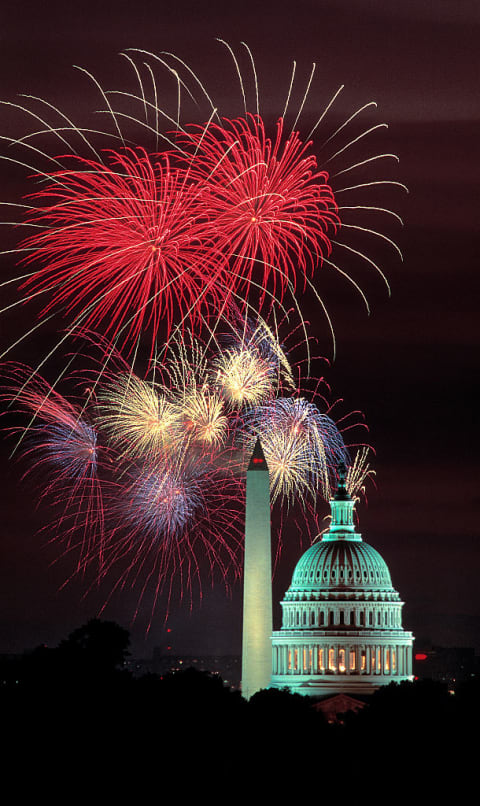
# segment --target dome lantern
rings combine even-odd
[[[343,463],[338,467],[339,481],[335,497],[330,501],[331,513],[331,523],[328,532],[323,536],[323,540],[336,540],[340,539],[361,541],[361,536],[355,532],[353,517],[355,502],[348,493],[345,482],[346,470]]]

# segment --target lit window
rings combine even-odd
[[[350,670],[355,670],[355,665],[356,661],[355,654],[355,650],[350,650],[349,659],[349,666]]]
[[[298,669],[298,651],[296,648],[294,651],[294,671],[297,671]]]
[[[392,650],[392,671],[395,671],[396,669],[396,652],[393,648]]]
[[[318,653],[318,661],[319,669],[323,671],[324,671],[324,650],[319,648]]]
[[[390,649],[387,649],[385,655],[385,669],[386,671],[390,671]]]
[[[292,654],[290,649],[288,652],[288,670],[291,671],[292,667]]]
[[[339,671],[343,673],[346,671],[345,660],[345,649],[341,648],[338,653],[338,659]]]
[[[336,669],[334,661],[334,648],[330,648],[328,652],[328,656],[329,660],[328,663],[328,667],[330,671],[336,671]]]
[[[366,651],[364,650],[362,650],[361,655],[361,669],[363,672],[366,668]]]

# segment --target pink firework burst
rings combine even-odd
[[[276,125],[276,135],[273,140],[267,137],[263,120],[259,115],[250,115],[232,121],[224,117],[222,126],[212,123],[204,127],[192,126],[188,134],[179,136],[180,143],[191,152],[189,167],[190,175],[202,188],[202,197],[215,222],[215,233],[220,247],[229,259],[229,274],[224,283],[235,294],[240,291],[247,295],[252,284],[260,287],[261,305],[264,301],[266,291],[281,300],[289,284],[295,293],[299,272],[303,277],[304,287],[308,275],[331,249],[329,233],[336,231],[340,223],[337,206],[326,172],[318,172],[315,155],[307,153],[311,142],[303,143],[296,131],[284,139],[284,121],[280,117]],[[260,263],[261,271],[255,270]]]
[[[81,549],[77,570],[81,567],[81,558],[95,547],[99,557],[102,552],[103,522],[103,506],[101,485],[99,477],[99,449],[96,430],[86,417],[82,409],[71,403],[54,389],[48,382],[25,365],[10,363],[4,373],[7,377],[7,384],[0,396],[1,400],[30,416],[30,421],[26,428],[16,427],[9,429],[11,433],[19,435],[16,448],[21,450],[30,465],[26,473],[36,473],[41,487],[41,498],[51,506],[62,511],[55,530],[62,533],[62,539],[69,547],[72,536],[80,530],[82,535],[77,544]]]
[[[131,349],[148,327],[151,332],[152,348],[162,319],[169,335],[174,321],[196,323],[219,303],[216,281],[220,262],[219,252],[206,233],[205,214],[192,183],[188,184],[185,173],[171,167],[168,155],[158,154],[151,157],[141,148],[123,153],[107,152],[108,164],[72,157],[76,167],[51,174],[52,183],[34,197],[43,204],[35,211],[32,220],[43,227],[23,245],[31,251],[27,263],[40,259],[44,263],[24,285],[35,291],[49,293],[51,298],[41,314],[46,315],[53,309],[62,309],[68,314],[75,312],[73,328],[94,328],[101,323],[104,332],[113,343]]]

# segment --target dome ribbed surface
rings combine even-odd
[[[374,548],[362,541],[357,542],[348,540],[331,540],[317,542],[309,548],[300,559],[295,569],[287,595],[309,590],[341,591],[347,588],[354,590],[374,590],[393,591],[393,586],[388,568],[382,557]]]

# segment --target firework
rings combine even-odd
[[[241,407],[247,405],[257,405],[273,396],[273,382],[276,376],[272,374],[271,367],[263,361],[256,352],[249,350],[241,350],[237,351],[229,350],[219,356],[216,363],[216,383],[221,393],[233,407]]]
[[[199,442],[205,445],[211,445],[217,448],[223,445],[227,434],[228,420],[224,412],[223,402],[217,394],[204,388],[199,389],[193,386],[185,390],[182,406],[186,431],[195,442]]]
[[[174,457],[170,455],[161,457],[154,466],[132,467],[125,482],[114,487],[107,506],[107,518],[113,517],[114,526],[106,535],[101,575],[118,576],[114,589],[136,584],[142,571],[146,572],[135,615],[146,597],[150,595],[151,611],[149,630],[159,595],[166,589],[168,602],[176,583],[179,587],[181,596],[189,595],[191,600],[195,579],[201,593],[204,576],[207,572],[213,579],[218,573],[226,585],[240,573],[242,552],[242,535],[241,520],[244,503],[243,485],[227,468],[228,463],[218,456],[213,460],[211,455],[183,450]]]
[[[257,405],[272,398],[282,381],[292,389],[294,384],[290,365],[277,339],[265,322],[261,321],[255,326],[248,318],[229,338],[225,338],[227,347],[219,351],[213,362],[214,370],[212,376],[215,384],[232,407],[236,408]]]
[[[78,483],[94,477],[97,471],[97,436],[95,430],[82,416],[82,412],[57,392],[41,377],[32,373],[29,367],[22,365],[10,365],[9,369],[10,383],[7,390],[2,395],[2,399],[10,405],[16,403],[17,409],[31,414],[30,429],[35,436],[38,449],[45,452],[49,462],[60,469],[62,476]]]
[[[264,301],[266,289],[271,288],[272,298],[281,300],[288,286],[295,292],[298,271],[304,274],[313,269],[324,254],[331,254],[329,231],[335,232],[339,222],[336,203],[325,172],[317,172],[316,157],[307,153],[311,143],[302,144],[297,131],[287,138],[283,136],[283,120],[279,119],[275,138],[272,142],[266,135],[264,122],[257,114],[235,120],[223,119],[222,126],[210,123],[203,127],[191,127],[188,138],[183,134],[179,139],[183,148],[190,148],[192,156],[188,164],[189,174],[201,188],[206,207],[211,211],[220,247],[230,259],[225,285],[238,297],[242,294],[248,296],[252,282],[260,289],[260,304]]]
[[[111,341],[132,354],[141,336],[149,331],[151,355],[157,338],[187,324],[200,336],[206,321],[211,330],[234,305],[250,312],[265,305],[279,307],[285,294],[291,294],[299,317],[303,321],[295,290],[307,285],[323,309],[334,334],[314,269],[319,263],[331,268],[355,286],[368,308],[367,298],[351,273],[358,263],[373,267],[386,280],[372,250],[365,251],[365,239],[379,246],[383,243],[401,253],[395,242],[371,221],[401,220],[398,214],[365,195],[388,187],[405,188],[387,176],[366,173],[395,154],[370,152],[351,159],[385,123],[358,129],[361,114],[376,103],[363,104],[331,133],[325,121],[343,87],[334,94],[308,135],[301,134],[301,114],[313,87],[314,67],[291,129],[285,122],[296,79],[295,66],[283,111],[272,134],[260,112],[259,87],[255,78],[255,113],[249,112],[238,59],[228,45],[242,88],[244,116],[220,119],[210,96],[194,70],[172,53],[157,55],[133,49],[123,55],[133,70],[139,91],[103,90],[97,79],[83,69],[103,99],[104,130],[86,130],[46,100],[30,97],[26,102],[7,104],[35,126],[20,138],[2,138],[14,148],[1,157],[28,169],[44,185],[31,204],[12,204],[10,209],[26,208],[28,218],[15,224],[33,229],[34,235],[12,251],[25,254],[32,275],[23,275],[23,295],[10,308],[36,297],[48,299],[38,321],[18,341],[22,340],[60,312],[69,322],[67,333],[50,352],[58,350],[69,335],[81,329],[102,327]],[[177,83],[177,109],[170,113],[159,105],[158,67]],[[199,88],[201,117],[208,122],[194,125],[180,103],[180,95],[194,99]],[[128,124],[129,143],[136,135],[138,147],[128,149],[121,122]],[[318,142],[311,139],[318,130],[324,132]],[[247,48],[250,66],[254,69],[253,56]],[[159,153],[160,143],[166,143],[167,152]],[[348,272],[341,264],[348,257]]]
[[[182,462],[164,461],[160,460],[153,470],[148,468],[142,470],[124,492],[122,508],[134,528],[155,540],[161,539],[167,541],[179,539],[191,525],[195,518],[205,511],[205,500],[202,488],[202,475],[192,462],[187,468]]]
[[[32,274],[21,276],[23,295],[10,308],[33,299],[45,300],[38,322],[12,346],[60,314],[69,324],[35,371],[22,370],[6,397],[31,418],[19,441],[33,465],[52,469],[43,491],[65,499],[71,534],[81,528],[81,569],[100,559],[99,580],[123,563],[117,584],[135,583],[143,573],[141,598],[150,583],[157,593],[178,574],[189,589],[192,574],[200,580],[203,553],[212,568],[239,568],[244,459],[259,434],[269,467],[273,502],[313,513],[317,499],[329,497],[339,460],[351,465],[341,423],[335,424],[315,391],[310,403],[302,386],[313,385],[288,359],[276,335],[258,315],[262,310],[270,322],[289,315],[283,305],[288,294],[297,318],[290,331],[303,330],[308,353],[310,341],[296,294],[309,287],[325,311],[316,267],[331,267],[363,293],[336,255],[369,264],[384,275],[362,242],[397,244],[370,224],[371,216],[399,218],[395,212],[368,202],[365,192],[400,183],[375,176],[365,180],[364,170],[392,154],[375,154],[349,160],[350,151],[384,123],[348,135],[350,125],[370,104],[365,105],[316,145],[311,138],[337,96],[337,92],[309,134],[303,134],[300,118],[314,72],[291,128],[286,121],[294,74],[285,106],[273,129],[261,112],[257,85],[255,113],[248,112],[241,74],[244,114],[220,119],[201,82],[185,63],[172,54],[127,56],[138,80],[139,94],[100,90],[104,103],[104,131],[86,131],[48,103],[35,98],[16,107],[35,121],[36,129],[10,144],[24,152],[20,163],[42,183],[40,192],[30,197],[24,225],[34,232],[18,249]],[[41,367],[70,338],[96,328],[103,330],[98,340],[103,356],[83,407],[70,403],[37,374]],[[170,116],[160,108],[153,64],[167,69],[178,85],[178,108]],[[364,452],[358,452],[347,477],[350,490],[358,494],[371,472]],[[200,126],[185,118],[179,99],[199,88],[211,109],[200,99]],[[59,117],[50,124],[27,106],[41,103]],[[139,144],[127,148],[121,121],[128,121],[128,142]],[[109,456],[108,469],[97,460],[102,449]],[[25,151],[40,165],[25,163]],[[166,152],[159,153],[160,140],[168,143]],[[230,334],[218,334],[227,321]],[[108,526],[104,521],[106,489]],[[352,178],[361,169],[361,181]]]
[[[99,475],[98,439],[96,431],[83,414],[81,409],[71,403],[54,389],[47,381],[32,372],[28,366],[10,364],[7,373],[9,381],[1,396],[2,400],[31,418],[27,429],[17,427],[9,430],[19,435],[16,446],[29,462],[27,473],[34,473],[41,479],[42,499],[54,508],[60,506],[63,512],[57,526],[67,544],[75,532],[82,531],[79,565],[82,557],[93,549],[101,556],[103,533],[103,512],[102,493]]]
[[[279,398],[266,405],[256,407],[246,414],[245,423],[247,434],[260,436],[262,446],[270,473],[270,483],[273,502],[279,497],[291,503],[295,500],[304,501],[309,498],[314,501],[322,494],[325,498],[330,485],[330,475],[335,472],[338,463],[349,457],[341,435],[333,421],[326,415],[321,413],[315,405],[302,398]]]
[[[52,183],[35,196],[39,205],[32,220],[43,227],[25,242],[24,248],[29,250],[28,263],[40,261],[45,264],[26,281],[25,288],[37,293],[48,293],[52,298],[42,311],[42,317],[54,309],[76,314],[73,322],[92,330],[102,323],[111,340],[132,349],[142,333],[151,329],[152,350],[162,318],[169,334],[173,322],[189,319],[198,325],[203,315],[218,307],[217,282],[219,256],[206,231],[204,209],[182,173],[172,168],[167,155],[148,156],[142,149],[128,150],[123,154],[109,152],[108,165],[78,158],[72,170],[51,173]]]
[[[107,380],[100,384],[97,400],[97,421],[99,426],[120,451],[127,454],[132,458],[142,458],[151,462],[163,451],[173,448],[178,444],[180,437],[181,412],[178,406],[169,399],[166,394],[133,374],[133,372],[114,374]]]

